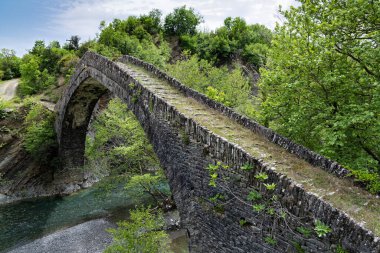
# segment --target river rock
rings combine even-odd
[[[59,253],[85,253],[83,252],[99,253],[103,252],[106,247],[112,242],[112,236],[105,229],[117,227],[116,225],[104,219],[99,219],[90,221],[59,231],[36,240],[30,243],[12,250],[7,253],[46,253],[50,252]]]

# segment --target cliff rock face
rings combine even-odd
[[[44,195],[50,195],[48,186],[52,179],[52,170],[47,167],[37,163],[24,149],[20,139],[14,139],[0,150],[0,172],[2,176],[0,184],[0,193],[2,194],[19,198],[22,197],[30,197]]]
[[[65,178],[64,184],[57,182],[54,177],[54,167],[43,162],[38,161],[31,156],[24,148],[22,133],[24,129],[24,123],[25,112],[24,108],[20,107],[15,111],[9,111],[5,118],[0,119],[0,203],[9,202],[20,199],[41,196],[49,196],[59,194],[68,194],[73,192],[82,188],[86,188],[98,180],[88,172],[84,174],[81,181],[74,183],[75,180],[69,177]],[[57,158],[55,158],[57,151],[52,149],[51,153],[44,154],[45,161],[50,161]]]

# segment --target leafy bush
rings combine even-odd
[[[194,35],[185,34],[180,37],[180,45],[183,50],[189,50],[192,54],[196,54],[202,59],[204,59],[216,64],[218,66],[226,64],[232,64],[236,58],[243,60],[245,64],[252,65],[256,70],[265,65],[267,56],[268,49],[271,44],[272,32],[267,28],[265,26],[256,24],[252,25],[248,25],[243,18],[232,18],[230,17],[225,19],[223,26],[210,33],[206,32],[198,33]]]
[[[107,26],[102,21],[101,28],[101,32],[99,36],[98,43],[94,43],[88,47],[101,54],[107,56],[125,55],[126,54],[134,56],[146,61],[162,67],[169,59],[170,55],[170,50],[167,42],[163,39],[162,30],[160,23],[161,12],[157,10],[153,10],[147,15],[141,15],[140,17],[132,16],[129,17],[125,20],[116,19]],[[78,50],[83,54],[83,49]]]
[[[10,103],[0,98],[0,120],[6,117],[7,111],[7,110],[10,106]]]
[[[55,118],[53,113],[49,111],[40,104],[33,104],[25,119],[26,129],[24,136],[24,146],[27,151],[36,159],[45,162],[49,162],[46,160],[48,156],[56,146],[56,137],[54,129],[54,120]]]
[[[170,196],[170,191],[163,186],[166,184],[166,178],[161,169],[154,174],[147,173],[145,174],[132,176],[128,182],[125,187],[133,198],[133,196],[139,197],[146,193],[152,196],[155,200],[157,204],[166,199]]]
[[[249,104],[248,107],[252,107],[249,98],[250,88],[247,79],[242,74],[240,70],[236,68],[230,71],[225,67],[216,68],[206,60],[201,60],[196,56],[191,56],[188,60],[178,61],[172,65],[167,65],[167,72],[179,80],[184,84],[196,90],[205,94],[209,97],[228,106],[236,108],[244,108],[240,106],[244,104]]]
[[[182,6],[182,7],[174,9],[174,11],[166,16],[164,24],[164,30],[165,34],[170,36],[193,35],[196,33],[196,27],[204,20],[200,14],[196,13],[194,9],[192,8],[187,9],[186,6]]]
[[[23,60],[23,62],[20,67],[21,77],[21,81],[19,87],[19,91],[21,96],[32,95],[40,92],[47,88],[55,83],[55,77],[49,74],[47,68],[40,72],[40,64],[41,60],[37,56],[31,55],[26,55]]]
[[[0,52],[0,80],[6,80],[19,77],[20,75],[20,69],[19,71],[20,63],[20,58],[17,57],[14,50],[11,50],[3,48]]]
[[[94,160],[101,159],[106,160],[110,168],[112,167],[111,174],[118,174],[140,172],[146,168],[153,167],[158,167],[158,160],[140,124],[132,113],[128,110],[126,105],[119,99],[112,99],[109,103],[107,108],[97,117],[92,126],[95,133],[94,138],[87,138],[86,149],[85,155],[88,160]]]
[[[141,208],[130,212],[130,221],[123,221],[118,223],[118,228],[107,230],[113,235],[114,241],[105,251],[105,253],[127,252],[132,253],[136,252],[143,253],[161,253],[170,252],[169,247],[169,238],[167,234],[163,229],[164,221],[162,213],[153,214],[152,210],[148,208],[147,209]]]

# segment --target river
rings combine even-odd
[[[13,203],[4,205],[0,205],[0,252],[5,252],[25,244],[61,229],[70,227],[91,220],[104,217],[113,222],[128,218],[129,210],[142,203],[148,204],[151,200],[148,196],[144,196],[138,199],[129,197],[128,193],[123,188],[123,184],[120,184],[110,191],[102,187],[95,186],[65,197],[46,197],[20,201]],[[172,246],[175,252],[186,252],[187,244],[186,238],[175,236],[176,231],[171,233],[177,238]]]

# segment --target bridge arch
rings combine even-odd
[[[211,114],[218,113],[264,138],[282,147],[302,160],[302,165],[306,165],[305,161],[339,177],[345,176],[348,172],[338,164],[298,145],[268,129],[250,120],[190,89],[148,64],[127,56],[116,63],[94,53],[87,52],[80,61],[67,89],[57,105],[58,114],[55,127],[59,144],[59,152],[63,171],[83,165],[86,131],[94,107],[99,98],[109,90],[127,104],[136,116],[147,135],[164,169],[184,226],[188,229],[190,236],[190,247],[193,252],[295,252],[293,241],[302,243],[302,247],[309,252],[331,252],[333,248],[340,244],[353,252],[378,252],[380,248],[380,238],[354,220],[344,212],[339,210],[319,196],[306,190],[290,178],[276,171],[275,166],[253,156],[237,144],[213,132],[166,101],[165,96],[170,99],[168,95],[158,96],[142,84],[145,77],[132,69],[126,68],[125,61],[139,66],[142,73],[147,71],[164,80],[181,92],[183,100],[188,97],[197,101],[211,110]],[[251,206],[242,205],[239,199],[246,199],[249,192],[253,189],[264,189],[263,184],[257,181],[254,176],[258,171],[267,173],[270,181],[277,185],[275,191],[282,206],[295,217],[285,223],[277,223],[278,229],[275,234],[268,234],[268,229],[273,225],[273,217],[265,215],[258,218]],[[223,213],[216,213],[209,199],[223,190],[209,185],[210,173],[204,168],[218,160],[230,165],[230,170],[221,171],[225,177],[231,179],[228,186],[234,190],[234,196],[223,205]],[[300,234],[295,231],[300,220],[307,220],[310,224],[315,220],[319,220],[330,226],[333,231],[332,236],[320,238],[315,235],[306,241],[299,242]],[[253,165],[253,169],[249,171],[242,170],[241,166],[247,163]],[[277,244],[267,244],[266,238],[272,235],[276,240]],[[250,226],[242,226],[240,222],[243,217]],[[373,203],[380,202],[372,198]],[[341,184],[333,178],[334,183]]]
[[[126,83],[134,82],[125,74],[120,83],[114,82],[115,74],[122,72],[117,65],[101,57],[91,54],[86,54],[81,61],[81,62],[70,82],[69,87],[61,99],[58,106],[58,117],[55,125],[59,147],[59,151],[62,169],[68,169],[83,166],[84,162],[84,157],[85,141],[88,125],[95,106],[99,99],[105,94],[110,92],[126,102],[126,98],[128,98],[128,93],[126,90]],[[109,64],[102,64],[99,62],[107,63]],[[120,74],[118,78],[122,77]],[[97,63],[92,65],[93,62]]]

